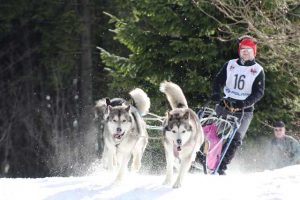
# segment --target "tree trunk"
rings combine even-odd
[[[79,134],[80,150],[79,161],[83,164],[87,164],[92,158],[95,154],[95,145],[96,141],[95,132],[91,130],[92,124],[93,114],[92,110],[93,106],[92,97],[92,65],[91,32],[91,6],[89,0],[81,0],[81,15],[82,19],[81,48],[81,64],[79,77],[80,83],[80,97],[81,109],[79,123]]]

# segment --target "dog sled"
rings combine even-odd
[[[199,170],[203,170],[204,174],[216,174],[225,155],[231,143],[240,124],[240,122],[238,118],[232,115],[222,116],[218,116],[215,111],[215,110],[209,107],[204,107],[198,111],[197,114],[201,123],[205,137],[205,142],[197,153],[196,159],[192,164],[192,168]],[[165,118],[158,115],[151,113],[147,113],[149,114],[143,117],[146,122],[146,129],[151,130],[162,131],[163,129],[162,124]]]

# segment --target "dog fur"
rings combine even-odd
[[[107,98],[99,100],[96,104],[96,116],[100,116],[104,109],[103,119],[104,127],[103,133],[104,141],[104,147],[102,159],[104,168],[111,170],[118,169],[116,180],[114,181],[118,182],[122,180],[125,174],[130,159],[132,154],[132,161],[131,170],[137,172],[141,167],[141,160],[148,142],[148,135],[146,129],[146,124],[143,119],[142,116],[148,113],[150,106],[150,100],[146,93],[142,89],[136,88],[129,93],[133,101],[132,105],[127,101],[121,98],[115,98],[111,100]]]
[[[165,153],[167,166],[166,167],[166,175],[165,179],[164,184],[172,184],[173,179],[175,160],[179,161],[178,171],[178,175],[176,180],[174,184],[173,183],[173,188],[177,188],[181,187],[184,176],[188,171],[190,169],[191,163],[195,158],[197,152],[204,141],[204,137],[202,128],[198,117],[194,111],[188,108],[187,101],[180,87],[174,83],[165,81],[160,84],[160,91],[165,94],[172,109],[170,112],[168,112],[165,120],[163,124],[164,129],[163,132],[164,137],[163,142]]]

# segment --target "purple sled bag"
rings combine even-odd
[[[208,169],[211,170],[215,170],[218,165],[220,161],[222,151],[223,139],[218,137],[217,130],[217,126],[214,124],[207,124],[209,125],[205,125],[201,128],[203,128],[204,134],[209,143],[208,148],[208,150],[206,158],[206,164]]]

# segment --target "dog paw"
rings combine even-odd
[[[181,183],[180,182],[176,182],[173,186],[174,189],[179,188],[181,187]]]
[[[170,179],[166,179],[163,181],[163,185],[170,185],[172,181]]]
[[[122,182],[122,180],[120,179],[115,179],[112,184],[112,186],[120,186]]]
[[[138,173],[140,169],[140,166],[132,166],[131,171],[131,172],[136,173]]]

